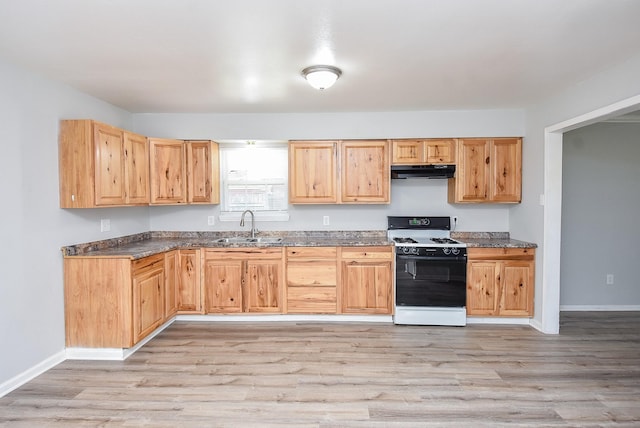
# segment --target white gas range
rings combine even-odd
[[[466,325],[466,245],[450,238],[451,221],[449,217],[388,217],[388,237],[395,242],[396,249],[395,308],[394,323],[399,324],[426,325],[443,325],[462,326]]]

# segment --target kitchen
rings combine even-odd
[[[392,187],[392,204],[383,206],[292,207],[286,227],[278,223],[259,223],[260,230],[323,228],[322,218],[329,215],[332,229],[385,229],[386,215],[424,213],[459,217],[459,229],[473,231],[508,231],[517,238],[542,244],[544,233],[540,196],[546,192],[543,182],[545,127],[637,95],[640,91],[637,80],[640,63],[636,54],[623,64],[608,62],[612,66],[578,86],[566,89],[556,98],[550,97],[522,108],[485,108],[439,111],[308,113],[147,114],[129,112],[34,72],[9,60],[0,62],[4,97],[1,105],[4,139],[17,144],[5,144],[5,157],[21,161],[8,162],[3,170],[5,200],[16,202],[3,212],[3,266],[7,274],[3,280],[2,311],[4,324],[15,326],[2,332],[2,344],[15,351],[3,356],[0,382],[12,382],[26,371],[33,374],[63,358],[64,331],[61,258],[58,250],[61,246],[152,230],[226,230],[228,226],[219,222],[209,228],[207,216],[218,216],[217,207],[141,207],[88,210],[59,210],[58,205],[57,170],[57,147],[58,121],[62,118],[93,118],[143,134],[168,138],[263,139],[400,138],[421,137],[524,136],[523,155],[523,203],[517,206],[460,206],[448,204],[445,182],[393,182]],[[542,264],[539,259],[536,295],[544,295]],[[100,219],[110,219],[111,231],[100,233]],[[536,300],[536,318],[541,323],[542,302]],[[393,210],[397,203],[402,212]]]

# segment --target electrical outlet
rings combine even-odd
[[[613,285],[614,283],[614,274],[607,274],[606,277],[606,284],[609,285]]]
[[[323,216],[323,225],[327,226],[328,224],[329,226],[330,222],[329,216],[325,216],[327,215]]]
[[[110,231],[110,219],[101,219],[100,224],[100,228],[101,232],[106,232]]]
[[[215,225],[215,216],[208,216],[207,220],[207,224],[210,226]]]

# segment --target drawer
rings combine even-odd
[[[337,247],[287,247],[286,251],[287,259],[336,259],[337,255]]]
[[[290,286],[336,286],[337,282],[337,265],[335,260],[331,261],[323,260],[314,260],[316,261],[294,262],[289,262],[286,269],[287,275],[287,284]]]
[[[337,311],[336,287],[287,287],[287,313],[320,313],[335,314]]]
[[[535,248],[494,248],[496,247],[488,248],[470,247],[472,248],[467,248],[467,254],[468,260],[533,260],[535,253]]]
[[[355,259],[359,260],[368,259],[380,259],[389,260],[393,259],[393,247],[389,246],[381,246],[379,247],[345,247],[341,248],[341,255],[342,259]]]

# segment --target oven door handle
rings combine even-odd
[[[440,261],[463,262],[468,261],[466,256],[455,257],[435,256],[426,256],[396,255],[397,260],[417,261]]]

